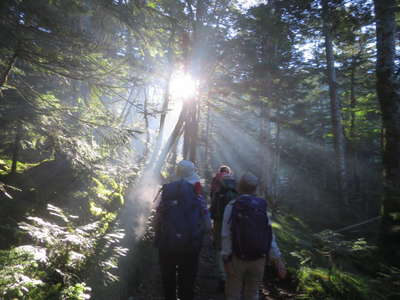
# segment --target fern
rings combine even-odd
[[[50,222],[38,217],[28,217],[26,222],[21,222],[18,227],[29,236],[34,244],[17,247],[9,251],[4,251],[0,257],[1,266],[0,275],[0,297],[11,298],[15,297],[27,299],[42,299],[46,298],[83,300],[90,298],[91,289],[84,282],[87,269],[94,265],[96,270],[102,274],[106,281],[112,282],[119,279],[112,271],[117,268],[118,258],[126,254],[127,250],[119,246],[120,241],[124,236],[123,230],[112,232],[104,232],[104,224],[100,221],[92,222],[81,226],[77,225],[78,217],[66,213],[60,208],[52,205],[48,205],[49,214],[53,216],[56,222]]]

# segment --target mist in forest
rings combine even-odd
[[[375,289],[384,296],[400,283],[388,280],[399,277],[399,270],[391,267],[400,260],[397,242],[399,223],[399,108],[398,79],[399,71],[398,0],[343,1],[323,0],[182,1],[162,0],[135,1],[131,0],[108,1],[76,0],[51,1],[5,0],[0,5],[0,220],[0,279],[0,295],[5,298],[68,299],[77,294],[82,299],[113,299],[115,291],[150,294],[138,299],[158,299],[151,279],[143,275],[154,266],[151,217],[161,185],[176,180],[175,166],[182,159],[192,160],[197,166],[207,201],[211,178],[222,164],[230,165],[237,180],[248,170],[260,178],[259,195],[266,198],[275,217],[277,238],[285,246],[282,250],[293,270],[294,294],[317,298],[370,299]],[[17,247],[29,243],[48,255],[46,263],[39,263],[27,253],[22,264]],[[354,229],[337,232],[355,224]]]

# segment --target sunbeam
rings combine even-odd
[[[170,88],[170,94],[173,99],[177,99],[185,101],[194,100],[198,89],[198,85],[195,79],[193,79],[190,75],[185,73],[181,71],[176,71],[178,72],[173,73],[171,80],[169,90]]]

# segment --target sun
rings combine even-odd
[[[170,92],[170,96],[175,99],[185,100],[185,101],[194,99],[196,95],[197,91],[197,84],[195,80],[189,75],[181,71],[178,71],[173,73],[171,79],[169,90]]]

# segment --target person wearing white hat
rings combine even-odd
[[[200,183],[200,178],[198,174],[197,173],[196,168],[194,163],[188,160],[183,160],[178,163],[176,172],[178,177],[185,180],[193,185],[197,183]]]
[[[155,223],[155,240],[156,246],[159,250],[159,260],[165,300],[176,300],[178,295],[179,299],[184,300],[192,300],[194,297],[194,285],[198,267],[199,255],[203,238],[206,232],[211,230],[211,221],[204,196],[202,194],[202,190],[199,177],[193,162],[187,160],[183,160],[177,164],[176,174],[179,179],[163,186],[162,190],[160,203],[156,210]]]

